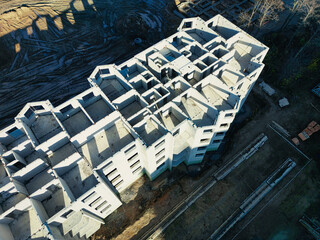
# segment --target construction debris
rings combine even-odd
[[[289,105],[289,103],[288,99],[284,97],[285,98],[280,99],[279,102],[279,106],[282,108]]]
[[[238,222],[246,216],[265,196],[296,166],[296,164],[294,161],[289,158],[274,172],[251,194],[246,198],[237,211],[226,220],[208,239],[217,240],[222,239],[225,234]]]
[[[320,126],[317,122],[313,121],[311,122],[310,122],[308,126],[300,133],[298,135],[301,140],[304,141],[310,138],[310,136],[314,133],[319,131],[320,130]]]
[[[316,238],[314,239],[320,240],[320,225],[319,221],[316,220],[312,218],[311,220],[308,216],[304,216],[298,221]]]
[[[292,142],[296,145],[298,146],[300,143],[299,139],[297,137],[293,137],[295,138],[292,138]]]
[[[221,180],[224,178],[236,168],[244,161],[248,159],[256,152],[261,148],[268,139],[268,137],[263,133],[262,133],[251,143],[242,151],[238,154],[228,163],[214,175],[217,180]]]
[[[270,96],[272,96],[275,92],[275,90],[269,85],[263,81],[258,85],[262,88],[262,90],[268,94]]]

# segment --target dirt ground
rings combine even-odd
[[[207,239],[240,205],[245,198],[256,188],[283,162],[290,156],[297,164],[294,170],[280,182],[278,186],[248,215],[221,239],[271,239],[275,240],[290,239],[313,239],[310,235],[298,221],[305,214],[310,217],[320,218],[320,210],[319,189],[320,185],[319,155],[320,151],[320,133],[314,135],[298,147],[314,160],[301,173],[295,180],[286,187],[262,210],[266,203],[307,163],[307,159],[300,154],[268,127],[273,119],[287,129],[292,136],[296,136],[311,120],[320,120],[320,114],[310,104],[320,108],[319,100],[313,95],[308,87],[300,87],[300,91],[297,96],[304,94],[304,98],[294,102],[286,109],[280,109],[276,104],[276,100],[284,93],[277,90],[277,96],[271,98],[264,95],[260,88],[256,86],[245,104],[253,109],[254,115],[245,126],[240,129],[234,129],[229,147],[227,147],[229,152],[222,158],[222,162],[237,149],[243,147],[259,132],[263,132],[268,136],[269,140],[257,153],[244,163],[223,181],[218,183],[204,195],[190,208],[170,225],[158,239],[202,239]],[[260,210],[262,211],[256,216]]]
[[[160,40],[174,33],[181,20],[172,13],[174,1],[169,0],[149,1],[151,5],[141,5],[143,1],[115,1],[118,5],[111,7],[102,1],[58,0],[53,1],[31,0],[23,4],[18,0],[0,1],[0,127],[6,126],[27,102],[48,99],[56,105],[75,95],[88,87],[86,79],[96,65],[121,62]],[[273,195],[282,188],[307,161],[271,130],[268,126],[273,120],[287,129],[292,136],[296,136],[312,120],[320,121],[320,114],[313,106],[320,110],[319,98],[313,95],[310,90],[317,82],[306,81],[295,86],[289,91],[277,89],[277,94],[271,98],[267,96],[256,86],[244,105],[253,113],[240,124],[234,124],[224,140],[226,144],[220,160],[213,162],[209,152],[202,169],[216,169],[245,147],[263,131],[270,138],[261,150],[244,163],[223,181],[219,182],[203,196],[170,226],[159,239],[205,239],[238,208],[240,203],[271,173],[289,156],[299,164],[263,202],[229,232],[224,239],[270,239],[274,240],[291,239],[312,239],[298,221],[304,213],[310,217],[320,217],[319,187],[320,179],[320,162],[319,155],[320,132],[300,145],[300,149],[313,159],[312,163],[262,211],[250,224],[246,225]],[[121,199],[126,203],[108,217],[104,225],[91,239],[139,239],[147,229],[159,220],[199,184],[205,170],[197,177],[189,177],[187,166],[181,165],[172,172],[167,172],[151,183],[146,177],[140,178],[134,185],[121,195]],[[291,105],[283,110],[277,106],[277,100],[284,96],[288,97]],[[141,45],[134,45],[133,41],[137,36],[144,41]],[[150,20],[162,24],[152,28],[147,24]],[[111,12],[107,9],[118,9]],[[147,16],[149,21],[142,17]]]
[[[302,130],[308,122],[314,119],[320,119],[320,115],[310,104],[320,107],[318,100],[310,91],[305,94],[309,96],[302,102],[295,102],[285,110],[277,106],[277,100],[283,93],[277,89],[277,96],[271,97],[266,96],[256,84],[245,105],[252,109],[253,115],[241,124],[234,125],[226,138],[227,142],[223,156],[219,161],[215,162],[211,169],[216,169],[245,147],[257,136],[262,132],[268,136],[269,140],[257,153],[235,170],[224,180],[216,184],[181,216],[172,223],[158,239],[206,239],[236,210],[244,199],[255,189],[278,167],[290,156],[297,164],[294,170],[260,204],[223,239],[232,239],[265,203],[298,172],[307,160],[276,134],[268,126],[273,120],[282,125],[294,136]],[[123,197],[129,203],[124,205],[106,219],[107,224],[102,227],[92,239],[139,239],[145,231],[156,223],[170,210],[199,184],[200,179],[203,174],[196,178],[188,176],[186,167],[182,165],[175,169],[173,173],[168,172],[151,182],[143,177],[140,181],[134,184]],[[316,135],[298,147],[315,160],[288,186],[282,190],[278,197],[267,206],[235,239],[310,239],[309,235],[298,221],[304,213],[312,217],[320,217],[318,209],[320,204],[319,197],[320,174],[318,161],[320,135]],[[205,157],[210,163],[210,153]],[[277,225],[273,224],[277,218]]]
[[[56,106],[88,88],[89,84],[86,79],[97,65],[120,63],[175,32],[182,19],[173,14],[174,0],[136,0],[114,1],[80,0],[56,0],[52,1],[34,0],[23,1],[17,0],[0,0],[0,127],[2,128],[13,122],[14,118],[27,102],[44,100],[48,99]],[[142,44],[133,43],[135,38],[141,38]]]
[[[291,158],[298,164],[292,172],[281,181],[277,188],[272,191],[267,197],[268,200],[286,183],[290,180],[297,171],[302,167],[306,160],[288,146],[284,146],[286,142],[279,142],[278,135],[274,134],[270,129],[267,128],[263,131],[269,138],[268,142],[253,156],[232,173],[224,180],[216,184],[170,226],[158,239],[190,239],[206,239],[227,219],[235,212],[252,191],[256,189],[277,167],[289,157]],[[221,239],[275,239],[274,236],[280,232],[280,225],[283,229],[287,229],[290,237],[278,239],[313,239],[308,236],[305,230],[298,222],[303,214],[308,214],[307,210],[310,205],[319,206],[318,189],[320,182],[319,171],[314,169],[315,163],[298,178],[287,188],[282,191],[279,197],[274,200],[253,222],[238,235],[234,238],[242,228],[264,205],[268,201],[263,201],[249,214],[226,235]],[[313,169],[312,175],[314,180],[310,180],[310,170]],[[301,191],[301,186],[306,187]],[[279,229],[274,228],[279,225]],[[313,214],[312,217],[318,217]]]
[[[278,167],[290,156],[297,164],[294,170],[280,182],[278,186],[242,221],[233,228],[223,239],[238,239],[312,239],[298,221],[305,214],[311,217],[320,217],[319,208],[320,204],[319,195],[320,175],[318,158],[320,137],[318,133],[312,136],[308,141],[301,144],[299,148],[314,160],[289,186],[281,190],[281,194],[277,197],[238,235],[237,234],[274,195],[306,164],[307,160],[274,132],[268,125],[275,121],[287,129],[292,136],[296,136],[310,121],[320,119],[320,113],[313,108],[310,103],[319,108],[319,101],[309,90],[307,86],[301,89],[307,97],[298,101],[293,102],[288,108],[280,109],[277,104],[277,100],[286,94],[277,89],[277,96],[269,97],[256,85],[245,104],[250,108],[253,114],[242,123],[234,125],[226,138],[227,142],[223,156],[219,161],[215,162],[212,168],[216,169],[246,146],[257,136],[262,132],[268,136],[269,140],[257,153],[235,170],[224,180],[216,184],[181,216],[172,223],[158,239],[206,239],[236,210],[244,199],[255,189]],[[152,183],[144,178],[132,187],[128,192],[138,192],[129,203],[124,205],[106,219],[107,224],[98,231],[93,239],[139,239],[143,232],[156,223],[182,199],[198,184],[201,177],[193,178],[188,175],[185,166],[182,165],[172,173],[166,173]],[[205,158],[210,162],[210,152]]]

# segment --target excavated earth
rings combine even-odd
[[[0,0],[0,127],[2,128],[11,123],[18,112],[28,102],[49,99],[55,106],[88,88],[87,78],[97,65],[120,63],[175,32],[181,20],[172,13],[175,6],[174,0],[120,0],[108,1],[86,0],[56,0],[52,1],[38,0],[21,1],[17,0],[8,1]],[[139,44],[135,44],[135,38],[139,38]]]

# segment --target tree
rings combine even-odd
[[[246,28],[250,27],[255,19],[255,16],[257,16],[257,25],[260,27],[270,20],[278,20],[278,15],[280,10],[281,12],[284,8],[284,4],[282,0],[255,0],[254,4],[251,11],[249,12],[246,11],[239,14],[239,20],[238,20],[240,24],[244,24]]]
[[[284,4],[282,0],[263,0],[259,8],[260,16],[258,20],[258,24],[260,28],[261,27],[268,21],[273,20],[278,20],[279,18],[278,13],[283,10],[284,10]]]
[[[291,13],[292,14],[289,14],[284,23],[282,27],[282,29],[286,27],[292,20],[296,14],[300,14],[302,16],[302,20],[303,24],[306,24],[309,19],[316,16],[317,15],[317,11],[316,11],[320,6],[320,0],[294,0],[293,5],[289,8]]]
[[[313,39],[314,37],[318,36],[318,32],[320,32],[320,26],[318,26],[315,30],[313,34],[306,43],[302,46],[294,57],[295,60],[300,54]]]
[[[252,25],[252,21],[254,16],[258,12],[260,7],[263,0],[255,0],[255,2],[251,11],[244,11],[239,14],[239,20],[238,20],[241,25],[243,24],[247,28],[248,28]]]
[[[320,8],[320,0],[309,0],[308,2],[307,0],[304,6],[301,10],[304,16],[303,18],[303,22],[304,24],[311,18],[317,18],[319,17],[318,13],[319,14],[316,10]]]

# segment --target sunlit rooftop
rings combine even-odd
[[[30,210],[24,211],[18,211],[16,212],[20,212],[18,216],[16,216],[14,221],[9,224],[12,233],[15,240],[36,239],[45,239],[46,234],[45,232],[40,230],[41,228],[42,230],[42,224],[39,219],[36,212],[33,208],[28,209]],[[32,236],[32,238],[29,237]]]
[[[83,154],[89,161],[94,168],[104,161],[123,148],[128,144],[134,140],[133,136],[132,136],[124,125],[122,121],[118,121],[109,128],[101,131],[85,144],[78,149],[83,153]]]
[[[223,97],[223,95],[226,96],[227,94],[222,92],[220,89],[220,91],[216,88],[213,86],[209,85],[207,85],[201,89],[201,94],[203,94],[213,106],[219,110],[224,110],[233,109],[233,107],[228,103],[227,99]]]
[[[205,111],[200,108],[198,104],[202,105],[200,104],[202,103],[197,103],[191,98],[182,97],[181,100],[181,105],[179,106],[184,113],[198,126],[200,127],[205,126],[212,125],[214,121]]]
[[[76,149],[74,147],[71,143],[68,143],[66,144],[55,151],[48,157],[50,162],[52,166],[56,166],[58,164],[62,161],[64,160],[75,153],[77,153]]]
[[[65,174],[62,177],[66,182],[70,188],[75,198],[79,197],[93,187],[98,183],[91,169],[88,165],[86,161],[82,160],[77,163],[78,164]]]
[[[46,141],[57,134],[62,131],[62,129],[57,121],[52,114],[47,114],[49,115],[40,115],[36,116],[36,120],[34,122],[31,126],[31,129],[35,136],[39,142],[40,143],[42,143]]]
[[[75,136],[76,135],[87,128],[93,124],[91,122],[82,110],[80,109],[77,113],[73,115],[66,118],[62,123],[71,137]]]
[[[161,126],[157,124],[154,120],[149,119],[148,118],[143,126],[138,129],[137,130],[138,133],[148,146],[150,146],[156,141],[164,135],[165,133],[161,127]]]

